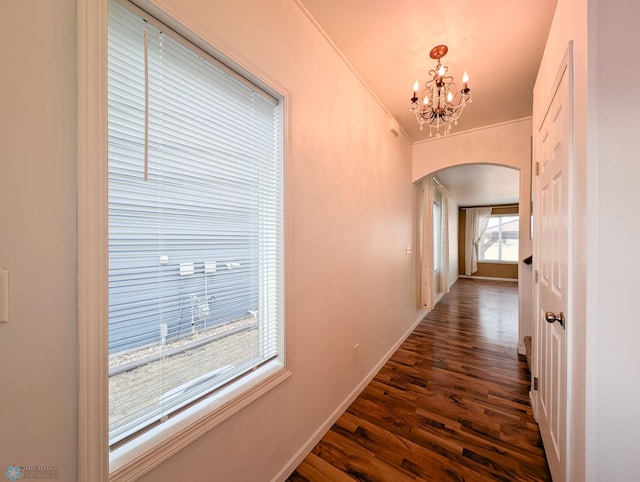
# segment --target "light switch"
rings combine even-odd
[[[9,321],[9,276],[8,272],[5,268],[0,266],[0,323],[4,323]]]

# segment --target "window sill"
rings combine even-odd
[[[147,432],[110,453],[110,469],[109,482],[134,480],[155,467],[183,448],[280,384],[293,374],[280,363],[276,361],[260,368],[248,375],[241,381],[221,390],[218,394],[197,404]]]
[[[517,265],[520,263],[517,261],[513,261],[493,260],[478,260],[477,263],[480,264],[504,264],[513,265]]]

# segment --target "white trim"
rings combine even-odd
[[[569,457],[569,463],[573,466],[583,462],[586,482],[597,482],[598,466],[602,467],[603,460],[598,458],[598,390],[607,385],[608,380],[598,376],[602,359],[598,352],[599,342],[598,334],[607,320],[600,317],[600,302],[598,290],[601,255],[599,251],[600,227],[599,218],[601,213],[606,216],[602,210],[601,192],[599,178],[599,162],[605,165],[606,159],[599,159],[599,110],[606,94],[605,89],[600,89],[601,77],[600,66],[604,59],[598,59],[606,55],[600,47],[607,35],[599,31],[600,18],[595,13],[597,0],[590,0],[587,5],[586,47],[577,38],[576,55],[577,77],[583,79],[586,84],[576,88],[572,94],[581,98],[575,99],[573,115],[573,155],[585,153],[582,165],[575,170],[586,178],[582,187],[578,184],[574,195],[584,196],[587,205],[576,206],[576,219],[580,226],[576,226],[576,234],[586,236],[586,258],[577,260],[572,266],[573,274],[585,276],[584,291],[580,289],[579,282],[575,281],[575,296],[572,301],[576,307],[576,316],[584,316],[584,365],[577,359],[570,369],[579,381],[581,376],[585,382],[584,393],[581,398],[579,392],[569,407],[584,405],[583,435],[585,443],[583,460],[576,453]],[[581,122],[576,119],[576,110],[586,117],[584,131],[580,127]],[[576,424],[576,432],[581,428],[579,420]],[[578,355],[580,345],[576,345]],[[572,62],[572,76],[574,67]]]
[[[479,127],[462,131],[447,134],[447,137],[452,137],[471,133],[473,132],[496,128],[509,125],[532,120],[532,116],[524,117],[503,122]],[[424,143],[437,141],[442,138],[433,137],[411,143],[414,146]],[[504,166],[519,170],[521,168],[511,165],[504,165]]]
[[[569,144],[568,151],[568,171],[567,215],[568,229],[567,252],[567,316],[569,320],[573,319],[574,287],[574,261],[573,248],[575,240],[574,231],[574,213],[572,200],[574,199],[575,157],[574,132],[575,125],[574,116],[575,105],[574,98],[574,80],[573,40],[569,40],[567,48],[566,57],[568,81],[568,100],[569,104],[568,125]],[[568,323],[566,333],[566,384],[567,388],[565,404],[565,435],[566,439],[565,456],[565,472],[566,480],[571,481],[572,465],[572,410],[574,374],[573,373],[573,361],[575,348],[574,323]]]
[[[490,277],[480,276],[466,275],[459,275],[459,278],[470,279],[484,280],[503,281],[513,282],[518,283],[518,279],[516,278],[512,278]]]
[[[422,311],[418,318],[372,369],[354,389],[347,396],[344,400],[330,415],[282,468],[270,482],[284,482],[309,453],[353,402],[372,380],[404,342],[413,332],[425,317],[428,312]]]
[[[106,179],[107,151],[107,123],[106,102],[101,101],[107,97],[106,75],[107,61],[107,0],[77,0],[77,173],[78,271],[77,275],[78,317],[78,480],[89,482],[101,482],[107,479],[108,470],[107,373],[107,305],[106,292],[107,253],[105,232],[107,224],[107,192]]]

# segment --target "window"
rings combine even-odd
[[[490,218],[488,222],[487,228],[479,244],[479,260],[482,261],[498,262],[502,261],[507,262],[518,262],[519,215],[495,215]]]
[[[108,261],[109,444],[112,449],[125,445],[144,431],[156,427],[197,402],[214,396],[234,383],[244,383],[247,375],[268,364],[283,365],[283,102],[214,59],[144,13],[110,1],[108,27]]]

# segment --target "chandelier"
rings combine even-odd
[[[429,70],[430,79],[425,84],[422,92],[418,98],[419,83],[417,79],[413,87],[413,96],[410,100],[410,111],[415,114],[421,130],[427,123],[431,138],[436,131],[436,137],[440,137],[440,129],[442,128],[445,135],[449,133],[452,125],[457,125],[457,121],[467,104],[471,102],[471,95],[468,86],[468,76],[465,71],[462,79],[463,87],[456,99],[453,93],[456,89],[456,85],[453,81],[453,77],[446,75],[449,67],[441,65],[441,58],[447,54],[449,48],[445,45],[438,45],[431,50],[430,57],[437,61],[436,69]]]

